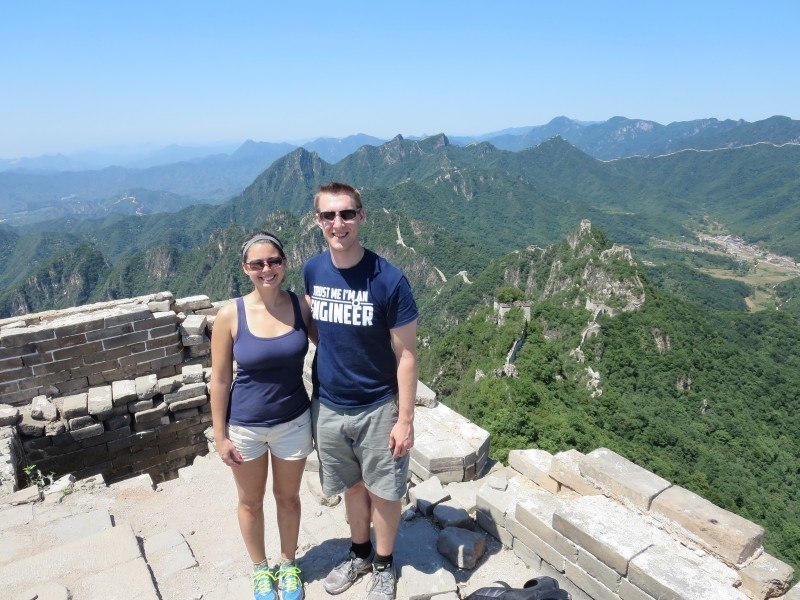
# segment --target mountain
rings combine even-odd
[[[71,171],[84,170],[88,168],[87,164],[76,159],[59,154],[45,155],[31,158],[25,157],[13,159],[0,159],[0,172],[5,171],[23,171],[46,172]]]
[[[334,180],[349,181],[361,188],[369,220],[377,219],[384,210],[436,229],[440,241],[425,249],[425,256],[452,286],[459,271],[465,270],[469,279],[480,269],[463,258],[477,256],[481,265],[521,247],[549,245],[565,235],[584,218],[606,231],[608,236],[639,251],[650,250],[651,239],[694,240],[695,232],[714,220],[733,233],[795,257],[800,255],[800,146],[763,144],[709,152],[687,151],[654,158],[637,157],[606,162],[594,159],[561,138],[552,138],[532,149],[516,152],[502,151],[486,142],[465,147],[455,146],[442,134],[423,140],[408,140],[399,136],[380,146],[363,146],[334,165],[301,147],[275,161],[236,198],[217,206],[194,205],[172,214],[161,213],[122,218],[108,214],[102,221],[77,222],[68,218],[16,228],[6,251],[9,260],[0,266],[0,281],[15,285],[52,257],[83,242],[97,249],[115,269],[121,260],[154,247],[170,247],[179,252],[195,251],[229,224],[250,229],[278,210],[303,219],[311,210],[313,191],[320,184]],[[661,282],[664,286],[688,282],[689,273],[673,269]],[[691,283],[687,297],[702,302],[699,285]],[[243,146],[242,152],[259,149],[255,143]]]
[[[338,162],[364,145],[379,146],[385,142],[386,140],[363,134],[357,134],[342,138],[319,138],[311,142],[305,143],[301,146],[310,152],[314,152],[322,159],[331,164]]]
[[[761,142],[768,142],[776,144],[800,143],[800,122],[783,116],[774,116],[764,120],[751,123],[741,120],[719,120],[711,118],[663,125],[653,121],[615,117],[600,123],[583,123],[561,116],[544,125],[527,128],[521,128],[521,132],[512,131],[493,136],[479,136],[476,140],[489,142],[501,149],[517,151],[533,147],[554,136],[560,136],[591,156],[605,160],[634,156],[655,156],[687,149],[711,149],[740,147]]]
[[[800,386],[800,334],[796,313],[769,311],[755,313],[719,311],[677,297],[653,285],[643,267],[628,250],[613,243],[595,227],[582,223],[579,229],[547,248],[528,248],[500,258],[454,290],[442,290],[434,305],[458,308],[463,316],[440,332],[421,329],[420,374],[445,403],[492,433],[492,456],[502,460],[512,448],[535,447],[554,453],[572,448],[585,452],[600,447],[608,447],[663,477],[767,528],[766,549],[792,564],[800,565],[800,508],[794,500],[797,492],[797,458],[800,454],[800,422],[795,417]],[[524,321],[522,309],[513,309],[502,318],[491,307],[492,299],[511,286],[530,306],[530,321]],[[516,358],[509,364],[509,351],[516,347]],[[482,290],[466,299],[466,290]],[[597,312],[601,303],[610,308]]]

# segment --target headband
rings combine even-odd
[[[281,242],[276,238],[270,235],[264,234],[259,234],[244,242],[241,248],[242,260],[246,257],[248,251],[253,244],[264,242],[270,243],[276,246],[283,255],[284,251]]]

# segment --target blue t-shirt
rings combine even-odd
[[[387,400],[397,393],[397,360],[391,344],[390,330],[410,323],[418,318],[418,312],[408,281],[400,270],[373,252],[366,250],[359,264],[347,269],[339,269],[333,265],[329,251],[312,258],[304,266],[304,278],[306,290],[312,301],[312,312],[319,334],[319,342],[315,358],[314,393],[326,405],[342,409],[370,406]]]

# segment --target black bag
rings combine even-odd
[[[532,579],[526,582],[522,589],[515,589],[502,582],[500,586],[480,588],[467,596],[466,600],[571,600],[570,594],[564,590],[559,589],[558,581],[550,577],[541,577]]]

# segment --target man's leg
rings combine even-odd
[[[383,556],[389,556],[392,554],[401,515],[401,500],[386,500],[368,492],[369,496],[369,501],[371,505],[371,512],[375,535],[375,549],[377,554]]]
[[[351,539],[353,543],[358,544],[370,542],[371,501],[372,496],[365,488],[363,481],[361,481],[354,486],[350,488],[345,492],[344,497],[346,510],[351,532]]]

